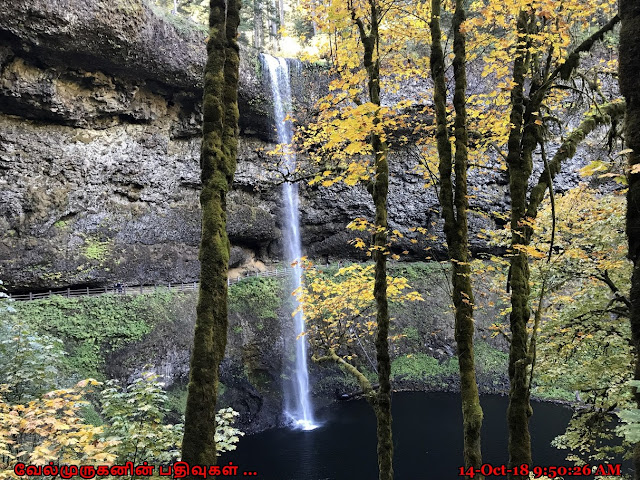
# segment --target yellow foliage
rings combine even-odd
[[[468,130],[473,133],[474,145],[469,151],[469,163],[474,168],[506,169],[504,158],[495,152],[505,153],[508,136],[514,126],[510,122],[511,92],[514,86],[512,67],[518,46],[526,48],[530,63],[542,75],[542,66],[549,71],[559,68],[577,43],[601,26],[602,20],[616,15],[617,3],[612,0],[565,0],[561,5],[555,0],[509,0],[502,2],[475,0],[469,4],[467,19],[462,28],[467,38],[467,57],[469,62],[479,59],[480,77],[486,79],[483,85],[467,96]],[[410,101],[399,101],[379,108],[367,99],[367,74],[362,64],[360,38],[353,17],[367,18],[368,1],[330,2],[303,0],[301,5],[318,30],[314,38],[321,56],[328,59],[331,67],[330,93],[317,102],[319,112],[317,123],[298,130],[300,146],[322,165],[329,161],[338,168],[332,170],[333,181],[324,180],[323,186],[331,186],[339,180],[351,185],[372,180],[369,137],[373,132],[387,138],[400,127],[409,129],[417,138],[414,143],[421,148],[423,173],[428,184],[432,182],[431,172],[438,171],[433,125],[406,114],[406,109],[413,103],[427,105],[421,113],[429,113],[433,100],[430,88],[410,95],[418,97]],[[429,20],[431,13],[431,2],[391,2],[384,2],[384,14],[379,26],[380,44],[374,59],[380,62],[382,94],[400,92],[405,81],[419,82],[429,76],[429,57],[424,53],[430,49]],[[571,92],[567,89],[554,89],[547,94],[544,103],[545,117],[533,117],[532,124],[544,129],[548,118],[562,118]],[[530,22],[527,35],[518,34],[516,23],[520,11],[526,12]],[[617,71],[616,60],[600,60],[598,72],[613,74]],[[359,165],[359,172],[341,173],[354,163]],[[446,50],[447,62],[451,62],[451,50],[449,45]],[[311,183],[321,182],[317,177]]]
[[[6,388],[0,388],[0,454],[5,463],[0,462],[0,478],[14,478],[12,467],[18,460],[24,463],[41,465],[51,461],[63,464],[111,464],[116,458],[115,447],[119,442],[113,439],[104,440],[102,427],[84,424],[79,410],[88,403],[84,399],[84,395],[90,391],[90,387],[99,384],[94,380],[82,380],[73,388],[56,390],[45,394],[41,399],[33,400],[26,404],[8,404],[4,398]]]
[[[331,348],[345,360],[353,362],[361,353],[362,343],[376,333],[375,310],[375,302],[373,294],[374,278],[374,264],[353,264],[342,267],[332,276],[307,260],[303,265],[305,270],[305,285],[295,292],[305,316],[308,329],[306,335],[315,356],[324,356]],[[412,290],[406,278],[389,276],[387,280],[387,295],[391,302],[423,301],[422,295]]]

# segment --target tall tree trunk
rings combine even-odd
[[[625,142],[631,151],[628,156],[629,164],[632,170],[629,175],[629,188],[627,196],[627,232],[629,247],[628,255],[633,264],[630,295],[631,305],[630,319],[633,343],[635,348],[635,365],[634,380],[640,380],[640,174],[633,171],[640,163],[640,98],[638,94],[640,90],[640,78],[637,73],[640,69],[640,3],[636,0],[620,0],[620,7],[621,25],[619,59],[620,63],[619,82],[621,91],[625,98],[627,106],[627,112],[625,120]],[[633,458],[635,473],[635,479],[640,479],[640,444],[635,444]],[[636,401],[640,409],[640,391],[636,388],[634,393]]]
[[[520,39],[514,60],[510,118],[511,128],[508,140],[507,162],[511,200],[511,229],[512,233],[510,271],[511,305],[510,321],[511,337],[509,364],[510,389],[507,416],[509,435],[509,468],[526,464],[531,466],[532,461],[529,428],[529,418],[532,414],[530,395],[535,339],[529,340],[527,326],[530,316],[529,258],[525,247],[529,245],[533,234],[531,223],[536,216],[539,205],[554,176],[559,170],[561,163],[575,154],[575,145],[598,124],[608,123],[611,115],[618,113],[620,105],[614,103],[606,105],[607,114],[587,116],[580,128],[572,133],[549,166],[545,168],[527,202],[527,192],[533,168],[533,153],[538,143],[543,141],[536,122],[540,115],[542,105],[558,77],[568,79],[577,67],[580,54],[589,51],[597,41],[602,39],[607,32],[611,31],[619,20],[618,16],[613,17],[609,22],[582,42],[554,69],[548,72],[541,72],[539,62],[531,62],[530,36],[533,23],[532,13],[523,10],[518,14],[517,31]],[[529,476],[510,474],[508,479],[527,480]],[[527,82],[529,86],[528,96],[524,94]]]
[[[510,316],[511,340],[508,371],[510,383],[509,403],[507,413],[507,421],[509,433],[509,469],[523,464],[532,465],[531,444],[528,423],[531,412],[528,381],[529,377],[529,366],[527,325],[530,317],[529,298],[530,298],[528,257],[522,248],[526,243],[524,229],[524,225],[527,203],[527,188],[532,169],[531,157],[525,154],[523,146],[526,133],[524,84],[529,65],[528,43],[522,40],[517,48],[513,73],[514,86],[511,93],[511,108],[510,119],[512,126],[508,141],[508,150],[507,161],[511,202],[511,225],[512,237],[511,246],[510,281],[512,310]],[[525,39],[530,16],[522,10],[518,16],[517,25],[518,32]],[[529,476],[509,474],[510,479],[526,480]]]
[[[387,205],[389,178],[389,169],[387,157],[388,146],[375,129],[371,134],[371,144],[374,156],[374,177],[368,187],[375,209],[374,261],[375,265],[374,295],[376,303],[376,319],[377,327],[375,343],[379,386],[374,407],[377,423],[377,452],[379,468],[379,480],[393,480],[393,455],[390,372],[391,368],[389,349],[389,337],[390,318],[388,308],[386,259],[388,252],[388,220]],[[378,9],[377,0],[369,0],[370,28],[368,32],[362,19],[358,17],[356,11],[352,8],[352,18],[359,31],[364,50],[363,63],[367,72],[368,88],[370,102],[379,107],[381,103],[380,92],[380,66],[378,53],[380,13]],[[373,126],[378,127],[381,121],[377,112]]]
[[[237,41],[237,30],[239,23],[240,0],[210,0],[208,56],[205,71],[203,109],[203,138],[201,150],[201,176],[202,188],[200,198],[202,213],[202,229],[199,258],[201,265],[199,293],[185,420],[185,431],[182,446],[182,460],[194,464],[215,464],[217,454],[215,440],[216,423],[215,418],[219,377],[219,366],[223,358],[227,337],[227,275],[230,247],[226,231],[226,194],[235,174],[237,149],[238,113],[237,100],[239,53]]]
[[[254,29],[254,33],[253,44],[256,49],[262,49],[264,42],[264,34],[263,13],[263,9],[262,0],[254,0],[253,11]]]
[[[389,168],[387,158],[387,145],[381,141],[379,136],[374,134],[372,144],[375,154],[375,178],[372,191],[372,196],[375,207],[375,226],[378,231],[375,235],[374,242],[376,249],[374,253],[375,269],[374,295],[377,308],[376,318],[377,328],[375,343],[379,386],[376,405],[379,475],[379,480],[393,480],[393,474],[392,460],[393,456],[391,402],[391,367],[388,338],[389,334],[390,318],[388,309],[386,260],[387,256],[387,199],[389,176]]]
[[[279,26],[279,28],[283,28],[284,26],[285,21],[285,17],[284,0],[277,0]]]
[[[389,177],[389,169],[387,157],[387,146],[377,133],[372,133],[372,146],[375,157],[375,173],[371,193],[375,208],[375,225],[377,232],[374,238],[374,244],[376,248],[374,252],[375,270],[374,295],[377,309],[376,316],[377,331],[375,343],[379,386],[376,403],[377,433],[377,448],[379,468],[379,480],[393,480],[393,468],[392,464],[393,454],[391,400],[391,385],[390,381],[391,369],[388,338],[389,334],[390,318],[388,309],[386,260],[387,256],[387,235],[388,221],[387,204]],[[369,90],[371,102],[380,106],[380,87],[379,60],[373,56],[378,44],[377,10],[372,7],[372,31],[365,45],[365,66],[369,74]],[[380,120],[376,118],[374,124],[378,124]]]
[[[432,0],[432,15],[430,25],[432,39],[431,68],[435,91],[434,95],[437,127],[436,135],[439,159],[440,189],[440,201],[442,208],[449,255],[452,265],[453,300],[455,309],[455,337],[457,344],[461,383],[464,441],[464,466],[478,469],[482,466],[481,445],[481,430],[483,415],[480,403],[475,368],[473,342],[474,333],[473,312],[473,298],[468,251],[468,225],[467,220],[468,200],[467,189],[468,147],[466,111],[466,67],[465,38],[459,29],[465,18],[463,0],[456,0],[456,8],[453,21],[454,37],[454,70],[455,84],[454,99],[455,119],[454,123],[455,151],[455,170],[452,169],[452,150],[447,128],[445,66],[441,38],[440,20],[441,12],[440,0]],[[455,193],[452,177],[453,173],[455,180]],[[481,479],[482,475],[475,476]]]
[[[465,17],[464,0],[456,0],[456,7],[453,19],[454,39],[454,58],[453,62],[455,81],[455,87],[453,103],[456,114],[454,123],[455,149],[455,204],[456,216],[455,229],[450,233],[451,238],[457,237],[451,256],[453,267],[453,284],[454,304],[456,309],[455,338],[457,343],[460,373],[464,429],[464,452],[465,464],[478,468],[482,466],[481,443],[481,432],[483,413],[480,404],[475,368],[474,347],[473,295],[470,275],[471,275],[468,252],[468,229],[467,212],[469,207],[467,187],[468,147],[466,108],[466,41],[461,29]]]
[[[278,0],[267,0],[267,29],[269,36],[269,46],[273,49],[277,50],[279,48],[278,19]]]

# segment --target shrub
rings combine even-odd
[[[12,404],[8,401],[6,395],[9,387],[0,385],[0,479],[13,478],[12,468],[18,461],[27,464],[41,464],[51,461],[62,464],[109,463],[116,459],[115,449],[118,442],[116,439],[103,439],[103,428],[87,424],[82,420],[81,409],[88,404],[84,398],[98,382],[86,380],[69,389],[55,390],[27,403]]]
[[[396,358],[392,363],[391,370],[392,378],[416,381],[427,381],[436,377],[448,376],[454,374],[458,371],[457,358],[448,359],[441,363],[436,359],[424,353],[419,353]]]
[[[81,378],[88,377],[103,378],[102,371],[106,354],[139,340],[161,321],[171,316],[179,298],[185,297],[184,294],[166,291],[160,291],[156,293],[144,295],[103,295],[96,297],[67,298],[59,296],[54,296],[47,299],[28,302],[18,302],[15,306],[15,317],[19,323],[28,325],[29,330],[40,332],[39,335],[64,339],[64,346],[69,355],[63,361],[69,371]]]
[[[282,305],[283,288],[281,282],[275,278],[270,278],[257,277],[244,280],[232,286],[229,291],[229,305],[230,311],[240,313],[249,314],[253,314],[262,319],[276,319],[278,310]]]
[[[64,352],[61,341],[48,335],[36,333],[33,328],[17,321],[15,310],[4,293],[0,291],[0,378],[7,388],[4,394],[5,399],[12,402],[18,402],[35,398],[56,387],[62,363]]]
[[[130,461],[136,464],[144,460],[150,463],[169,463],[178,459],[180,455],[180,447],[183,431],[183,424],[163,424],[166,411],[167,396],[155,374],[145,372],[129,386],[121,388],[115,380],[107,381],[101,395],[102,414],[106,425],[105,431],[107,435],[122,439],[116,450],[119,463]]]

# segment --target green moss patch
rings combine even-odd
[[[140,339],[151,331],[158,322],[167,317],[166,313],[174,302],[174,298],[179,293],[159,292],[147,295],[104,295],[97,297],[66,298],[58,296],[36,301],[15,303],[16,315],[19,321],[32,326],[39,331],[63,340],[68,356],[64,359],[69,371],[81,377],[102,377],[105,355]]]

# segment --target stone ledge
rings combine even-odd
[[[195,28],[181,28],[164,18],[160,17],[142,0],[0,0],[0,38],[4,44],[9,44],[45,65],[52,66],[72,66],[91,71],[99,70],[117,76],[134,78],[141,82],[153,82],[184,90],[200,90],[202,71],[206,56],[206,33]]]

